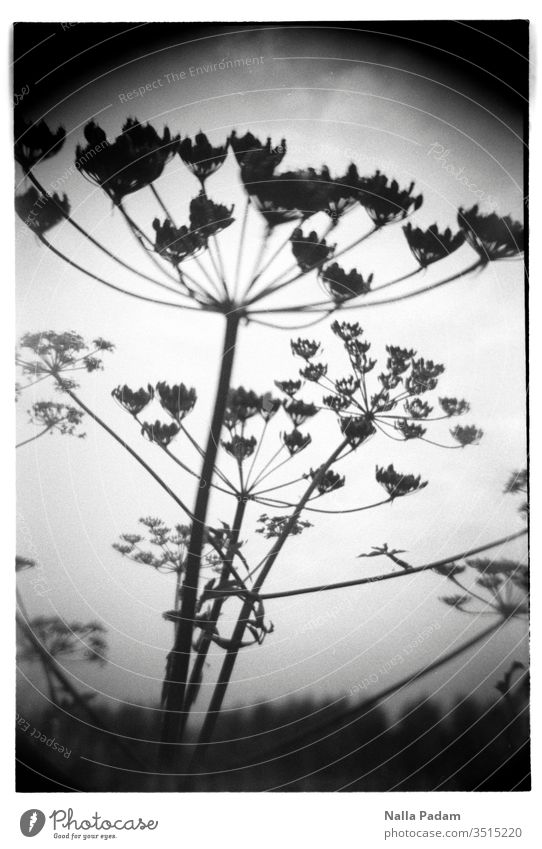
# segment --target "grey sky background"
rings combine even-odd
[[[352,160],[363,174],[378,168],[404,185],[414,179],[425,200],[412,223],[456,227],[456,208],[477,203],[476,193],[445,168],[449,163],[485,194],[480,208],[522,218],[522,150],[520,117],[449,73],[444,65],[418,60],[412,44],[384,50],[369,39],[364,53],[336,33],[276,30],[220,36],[146,57],[93,83],[47,111],[50,125],[64,124],[69,135],[61,153],[39,168],[41,182],[69,195],[73,214],[99,239],[130,261],[152,270],[103,192],[70,171],[84,124],[95,115],[112,140],[128,115],[192,136],[201,128],[218,144],[234,129],[287,140],[288,152],[280,170],[327,164],[333,174],[342,174]],[[310,514],[314,526],[288,542],[266,585],[269,591],[353,578],[388,570],[387,561],[359,560],[356,555],[384,542],[406,550],[414,566],[519,530],[516,499],[501,494],[508,475],[525,464],[525,396],[523,270],[521,262],[504,262],[428,295],[395,305],[348,311],[348,318],[360,321],[381,365],[387,343],[413,347],[422,355],[447,365],[436,394],[469,399],[471,412],[459,422],[480,426],[485,434],[480,446],[450,452],[424,443],[399,444],[379,434],[340,465],[347,486],[317,503],[324,508],[347,508],[379,500],[383,492],[373,478],[375,463],[422,475],[430,483],[421,493],[369,512],[339,516]],[[156,515],[171,523],[185,521],[165,495],[109,436],[85,419],[86,440],[47,436],[18,452],[19,554],[38,559],[49,591],[42,597],[32,589],[32,571],[18,578],[30,613],[56,613],[67,619],[99,619],[107,626],[111,660],[102,670],[75,664],[69,669],[111,701],[157,703],[172,627],[160,615],[172,606],[173,580],[122,559],[110,546],[122,532],[136,532],[139,516]],[[276,628],[262,646],[241,652],[226,706],[305,695],[341,698],[372,671],[402,652],[402,661],[374,686],[385,686],[426,662],[455,640],[461,641],[487,624],[446,607],[438,598],[450,588],[433,573],[361,588],[268,602],[267,615]],[[90,339],[100,335],[116,343],[116,353],[105,357],[105,371],[82,377],[80,393],[87,403],[130,442],[190,504],[195,492],[190,479],[140,436],[137,427],[109,395],[119,382],[135,388],[159,380],[196,386],[199,400],[186,425],[203,441],[212,406],[223,332],[223,318],[154,307],[105,290],[53,257],[17,222],[18,332],[73,329]],[[297,376],[301,362],[291,356],[289,339],[300,334],[321,340],[331,375],[348,374],[343,351],[326,322],[296,334],[252,325],[241,330],[233,382],[262,392],[273,388],[273,380]],[[524,626],[512,623],[467,665],[449,666],[416,690],[448,697],[472,691],[485,696],[498,679],[500,658],[523,658],[526,650]],[[347,256],[341,264],[375,275],[375,286],[416,267],[399,225],[393,225]],[[235,205],[236,223],[219,237],[230,281],[233,277],[244,197],[232,155],[206,186],[212,200]],[[339,436],[335,416],[322,412],[307,426],[314,443],[268,485],[288,479],[321,463]],[[77,261],[121,285],[156,295],[107,263],[70,229],[60,225],[50,238]],[[180,224],[187,220],[189,200],[197,194],[198,183],[177,157],[156,184]],[[159,210],[148,189],[128,197],[127,209],[146,230]],[[361,208],[349,215],[332,236],[341,248],[368,229],[369,220]],[[466,246],[427,273],[427,281],[438,280],[472,263],[475,254]],[[189,68],[246,57],[262,57],[259,65],[190,77]],[[31,435],[25,413],[33,401],[57,395],[42,382],[19,401],[19,439]],[[259,505],[248,510],[245,553],[255,563],[267,547],[254,531]],[[250,220],[243,274],[251,270],[264,226],[255,214]],[[219,494],[212,498],[209,522],[232,521],[235,504]],[[288,296],[293,304],[322,293],[312,275]],[[126,104],[119,96],[160,78],[164,85]],[[267,457],[278,447],[278,435],[288,422],[278,414],[267,442]],[[451,443],[448,422],[435,423],[427,436]],[[188,443],[178,438],[173,446],[181,459],[198,464]],[[403,651],[427,625],[434,629],[414,652]],[[223,652],[215,649],[205,679],[212,684]],[[273,267],[277,273],[293,263],[286,250]],[[429,153],[434,143],[449,151],[445,163]],[[238,612],[234,602],[223,616],[223,630]],[[304,230],[325,228],[324,216],[312,219]],[[269,251],[287,236],[286,228],[279,228]],[[188,78],[168,83],[166,75],[182,71]],[[222,453],[221,467],[233,473],[233,462]],[[308,384],[302,398],[320,400]],[[522,544],[506,549],[522,557]]]

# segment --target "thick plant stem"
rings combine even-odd
[[[194,760],[201,761],[213,736],[216,724],[230,680],[247,624],[255,602],[251,598],[244,600],[231,640],[234,647],[227,651],[211,700],[200,735]],[[336,449],[319,469],[289,518],[283,530],[266,558],[259,575],[255,581],[253,591],[258,593],[282,549],[294,524],[304,508],[310,497],[319,484],[321,477],[337,459],[349,441],[345,439]]]
[[[196,499],[192,529],[183,582],[179,625],[167,668],[165,686],[165,710],[162,734],[162,756],[167,764],[172,764],[182,724],[182,714],[185,698],[196,609],[202,552],[205,540],[205,526],[212,479],[224,417],[233,366],[239,319],[237,312],[232,312],[227,315],[221,366],[212,420],[201,472],[200,485]]]
[[[185,702],[185,709],[182,716],[180,734],[181,738],[188,718],[190,709],[197,696],[208,651],[212,641],[206,633],[202,632],[188,686]],[[247,504],[246,500],[240,498],[236,510],[232,528],[230,541],[220,577],[220,583],[227,579],[233,560],[235,551],[239,538],[242,524]],[[227,599],[218,597],[213,603],[208,623],[216,626],[224,603]]]

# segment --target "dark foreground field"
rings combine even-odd
[[[429,699],[409,706],[393,724],[380,706],[365,714],[307,701],[230,712],[221,718],[219,740],[210,749],[204,774],[187,778],[156,776],[157,738],[159,734],[158,711],[124,707],[116,712],[99,711],[111,734],[93,729],[89,724],[59,711],[33,716],[31,721],[40,732],[70,751],[69,757],[31,735],[31,730],[18,732],[18,790],[74,791],[277,791],[286,792],[329,791],[522,791],[530,789],[528,713],[502,697],[488,705],[470,699],[460,701],[446,711]],[[189,742],[183,749],[185,765],[193,748]]]

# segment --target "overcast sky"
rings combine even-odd
[[[288,152],[280,169],[326,165],[338,175],[354,160],[363,175],[379,168],[403,185],[414,179],[425,200],[413,223],[456,227],[457,206],[471,207],[483,191],[482,210],[522,217],[521,117],[439,65],[418,57],[414,45],[389,46],[370,36],[360,53],[359,42],[333,33],[280,29],[230,34],[168,49],[129,64],[91,83],[46,112],[51,126],[63,123],[69,135],[61,153],[39,168],[44,186],[63,185],[75,216],[99,239],[130,261],[151,270],[104,193],[70,170],[84,124],[95,116],[112,140],[128,115],[192,136],[201,128],[218,144],[233,130],[287,140]],[[508,475],[525,464],[525,394],[523,272],[521,262],[505,262],[429,295],[385,307],[349,312],[350,319],[360,321],[382,364],[387,343],[407,346],[447,367],[436,394],[467,398],[472,410],[462,423],[474,423],[485,431],[480,446],[450,452],[424,443],[398,444],[380,434],[341,464],[347,486],[320,503],[323,508],[351,507],[381,499],[382,491],[374,480],[375,463],[422,475],[430,484],[417,495],[368,513],[310,516],[315,526],[289,541],[267,584],[269,591],[359,577],[389,568],[387,562],[358,560],[356,555],[384,542],[405,550],[415,566],[520,529],[515,500],[501,492]],[[18,452],[20,554],[38,559],[51,592],[41,598],[32,590],[32,572],[18,578],[31,614],[55,613],[65,618],[100,619],[108,629],[111,662],[100,671],[74,664],[71,671],[111,700],[156,703],[173,629],[160,615],[172,606],[173,580],[122,559],[111,547],[119,533],[136,531],[139,516],[156,515],[171,523],[184,521],[175,506],[118,445],[86,419],[86,440],[47,436]],[[138,428],[109,395],[119,382],[135,387],[159,380],[196,386],[199,401],[187,424],[203,440],[211,410],[221,346],[223,318],[153,307],[114,293],[83,277],[44,249],[22,222],[18,222],[18,331],[73,329],[90,339],[100,335],[116,343],[115,354],[105,356],[105,371],[82,377],[80,395],[190,502],[195,493],[191,480],[139,436]],[[338,699],[430,625],[434,631],[381,685],[433,659],[438,650],[486,625],[444,606],[438,597],[450,589],[433,573],[367,587],[269,602],[266,612],[276,629],[263,646],[241,652],[226,705],[247,705],[295,694]],[[291,333],[252,325],[241,330],[233,382],[262,391],[273,389],[273,380],[295,377],[300,364],[290,353]],[[464,669],[449,667],[419,688],[426,693],[487,693],[498,679],[499,660],[512,652],[506,663],[524,654],[524,626],[513,623]],[[344,266],[375,275],[375,286],[415,267],[399,225],[393,225],[345,258]],[[234,205],[238,221],[219,237],[229,277],[233,278],[244,197],[232,156],[206,186],[212,200]],[[118,284],[156,295],[110,265],[68,226],[58,226],[50,238],[72,257]],[[187,221],[188,205],[199,185],[177,157],[156,184],[179,222]],[[310,425],[314,444],[297,460],[299,473],[321,462],[338,436],[334,415],[322,413]],[[306,333],[322,341],[331,375],[347,374],[342,348],[325,322]],[[127,207],[146,231],[159,211],[148,189],[129,197]],[[349,215],[333,237],[341,247],[369,228],[362,208]],[[436,280],[469,265],[475,257],[466,245],[431,272],[427,280]],[[25,415],[31,402],[55,395],[44,382],[19,402],[19,439],[33,434]],[[248,510],[245,553],[255,562],[266,549],[253,533],[260,506]],[[249,224],[244,273],[251,269],[264,227],[255,214]],[[190,76],[190,68],[258,56],[260,64]],[[212,498],[209,522],[231,521],[235,505],[222,496]],[[428,151],[436,143],[449,152],[445,159],[477,188],[466,186]],[[294,303],[322,292],[312,277],[289,296]],[[126,104],[126,93],[159,79],[163,83]],[[207,680],[212,683],[222,652],[213,649]],[[188,443],[177,440],[178,456],[196,462]],[[278,273],[293,263],[287,250],[274,267]],[[267,450],[287,423],[277,417]],[[446,441],[448,422],[436,424],[433,434]],[[223,616],[224,627],[238,612],[234,603]],[[222,456],[222,468],[232,470],[229,458]],[[319,399],[309,388],[302,397]],[[507,550],[522,556],[522,545]],[[279,228],[276,245],[287,235]]]

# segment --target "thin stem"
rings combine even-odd
[[[414,292],[408,293],[390,298],[385,298],[379,301],[364,301],[361,303],[349,303],[341,306],[341,312],[352,309],[360,309],[393,303],[412,298],[445,285],[461,278],[484,266],[484,262],[479,259],[466,269],[440,281],[426,286]],[[309,313],[317,311],[309,309],[310,305],[297,305],[281,308],[275,308],[258,310],[254,310],[249,313],[249,316],[264,313],[268,314],[304,311]],[[396,283],[405,278],[399,278],[381,287],[382,289]],[[417,271],[409,274],[408,276],[413,276]]]
[[[175,220],[169,211],[164,202],[161,196],[155,187],[153,183],[151,183],[150,186],[151,191],[165,215],[170,220],[174,227],[176,227]]]
[[[227,284],[226,275],[218,238],[214,233],[212,237],[213,242],[216,252],[219,271],[219,278],[223,287],[226,298],[229,299],[230,297],[230,293]]]
[[[249,279],[249,283],[243,295],[243,303],[251,290],[258,278],[259,269],[264,256],[271,233],[271,228],[266,224],[264,235],[261,241],[259,250],[256,256],[255,262]],[[249,300],[247,305],[253,301]]]
[[[122,202],[118,202],[117,206],[124,218],[130,231],[142,249],[144,253],[156,268],[166,277],[176,283],[179,281],[168,271],[163,267],[157,259],[154,253],[154,245],[152,241],[130,216],[126,210]]]
[[[281,243],[271,256],[259,270],[252,281],[253,286],[257,281],[265,272],[269,268],[285,247],[289,245],[291,241],[292,234],[290,233],[286,239]],[[283,272],[277,280],[280,280],[286,273],[290,273],[296,268],[295,267],[288,269],[288,272]]]
[[[393,298],[386,298],[380,301],[374,301],[370,303],[365,303],[357,305],[346,305],[343,309],[363,308],[399,302],[428,292],[455,281],[467,275],[480,268],[485,264],[479,259],[464,270],[435,283],[426,286],[414,292],[392,297]]]
[[[302,595],[375,583],[431,570],[505,544],[528,533],[526,528],[516,533],[494,541],[424,565],[410,568],[401,572],[392,572],[364,578],[330,584],[321,585],[273,593],[259,594],[258,599],[265,600]]]
[[[250,478],[256,462],[260,452],[261,448],[266,432],[270,419],[266,417],[255,452],[253,456],[252,461],[247,474],[246,485],[247,491],[251,491],[250,482]]]
[[[252,492],[254,489],[263,478],[262,476],[264,473],[274,461],[286,447],[283,443],[270,459],[263,467],[258,474],[252,484],[249,491]]]
[[[69,265],[94,280],[101,283],[105,286],[135,299],[180,309],[194,310],[199,311],[199,307],[192,306],[187,304],[170,302],[141,295],[122,288],[110,282],[88,270],[69,258],[62,252],[50,243],[46,237],[42,235],[37,236],[43,244],[57,256]],[[165,287],[173,292],[169,287]],[[183,294],[176,292],[176,294]]]
[[[240,280],[242,260],[243,258],[243,251],[246,233],[250,203],[250,197],[246,198],[242,221],[240,237],[236,262],[233,294],[234,298],[238,293],[238,284]]]
[[[96,239],[74,220],[70,214],[66,212],[62,206],[54,201],[54,197],[48,194],[46,190],[30,170],[27,175],[31,181],[41,194],[52,199],[56,207],[66,221],[102,252],[122,267],[141,278],[156,285],[163,286],[161,282],[139,270],[125,261],[110,250]]]
[[[231,677],[246,627],[254,605],[253,598],[247,598],[244,602],[231,638],[232,648],[227,651],[211,700],[203,725],[198,742],[195,758],[202,759],[213,736],[216,724]],[[259,591],[282,549],[294,525],[313,492],[317,487],[322,475],[329,469],[347,443],[345,439],[332,453],[316,474],[287,521],[283,530],[268,554],[264,559],[261,570],[254,584],[254,591],[251,595],[258,597]]]
[[[199,475],[187,466],[169,450],[168,446],[160,446],[165,453],[181,468],[193,477],[199,478]],[[230,496],[238,494],[234,488],[228,489],[224,488],[215,483],[211,482],[210,486]]]
[[[53,426],[47,426],[41,431],[37,434],[15,445],[16,450],[17,449],[38,439],[46,433],[51,430]]]
[[[193,519],[193,515],[189,509],[182,501],[159,476],[120,436],[96,414],[70,389],[66,389],[62,384],[61,379],[56,378],[59,385],[66,394],[85,412],[98,424],[136,460],[168,494],[190,519]]]
[[[306,270],[302,270],[289,279],[277,285],[275,285],[282,275],[270,284],[263,290],[247,302],[247,306],[268,295],[274,294],[295,282],[299,279],[307,274],[319,269],[327,262],[331,259],[335,260],[344,254],[368,239],[382,228],[374,226],[366,233],[332,257],[327,256]]]
[[[278,329],[293,330],[303,329],[314,326],[320,323],[330,316],[337,308],[335,305],[317,318],[305,323],[293,325],[281,325],[273,322],[269,322],[259,319],[253,318],[254,313],[249,313],[248,316],[249,321],[253,323]]]
[[[226,318],[226,328],[220,372],[212,420],[202,467],[200,487],[197,494],[191,535],[182,590],[182,600],[179,626],[168,664],[165,686],[165,712],[162,733],[162,757],[167,765],[174,759],[182,723],[193,633],[195,623],[201,559],[204,542],[211,481],[213,475],[224,417],[233,366],[239,319],[236,313],[230,313]]]

